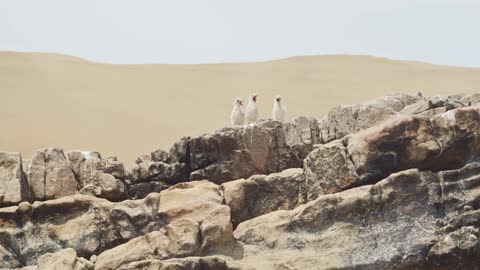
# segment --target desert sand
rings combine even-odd
[[[96,63],[65,55],[34,53],[0,52],[0,151],[20,151],[25,159],[31,157],[35,150],[52,146],[60,146],[67,150],[97,150],[105,156],[114,155],[129,164],[139,155],[157,149],[167,149],[178,139],[184,136],[193,136],[213,131],[229,124],[229,116],[234,98],[241,97],[246,100],[249,93],[258,93],[262,117],[270,117],[274,95],[282,95],[290,117],[305,115],[322,118],[332,106],[341,104],[356,103],[395,92],[412,92],[421,91],[426,95],[476,92],[480,90],[480,68],[468,68],[441,66],[418,62],[393,60],[368,56],[335,55],[295,57],[267,62],[182,65],[154,64],[148,65],[117,65]]]

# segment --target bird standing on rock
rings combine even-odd
[[[247,106],[246,107],[245,115],[247,123],[249,124],[251,123],[255,123],[258,119],[259,115],[259,111],[258,107],[256,103],[257,99],[257,94],[251,94],[249,97],[249,102]]]
[[[286,109],[281,102],[281,98],[280,96],[276,96],[274,100],[274,104],[272,114],[272,116],[274,120],[282,122],[282,123],[287,121],[287,111]]]
[[[231,121],[232,125],[236,126],[237,125],[243,125],[245,121],[245,114],[243,108],[243,100],[239,99],[241,98],[236,98],[233,104],[233,109],[231,115]]]

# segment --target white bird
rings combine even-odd
[[[280,96],[276,96],[274,100],[273,110],[272,111],[272,115],[274,120],[282,122],[282,123],[287,121],[287,111],[286,109],[281,102],[281,98]]]
[[[259,111],[258,107],[256,103],[257,99],[257,94],[251,94],[249,97],[249,102],[247,106],[246,105],[245,117],[248,124],[253,123],[255,123],[258,119],[259,115]]]
[[[237,125],[243,125],[245,121],[245,114],[243,108],[243,100],[239,99],[241,98],[236,98],[233,104],[233,109],[231,113],[231,121],[232,125],[236,126]]]

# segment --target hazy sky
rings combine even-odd
[[[27,1],[21,0],[0,0],[0,50],[54,52],[74,55],[91,60],[116,63],[196,63],[252,61],[280,58],[297,55],[326,54],[365,54],[400,59],[418,60],[441,64],[468,66],[480,66],[480,0],[400,0],[396,1],[382,0],[327,0],[297,1],[267,0],[248,0],[234,1],[222,0],[186,1],[182,0],[162,1],[80,0],[76,1],[58,0]]]

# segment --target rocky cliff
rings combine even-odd
[[[466,95],[425,97],[419,94],[395,94],[361,104],[334,107],[322,120],[302,116],[285,123],[263,120],[252,126],[223,128],[212,134],[182,138],[168,151],[158,150],[139,156],[133,165],[128,167],[114,157],[103,158],[100,153],[89,151],[65,151],[60,148],[41,149],[28,161],[18,153],[0,152],[0,269],[84,269],[88,270],[127,269],[480,269],[480,95]]]

